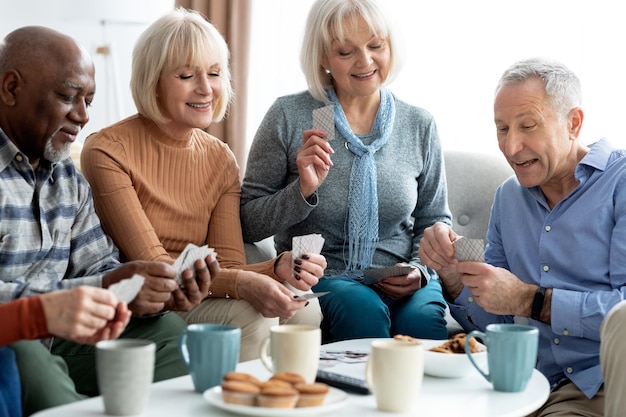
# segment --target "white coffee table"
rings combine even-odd
[[[478,417],[513,417],[524,416],[539,408],[548,397],[550,390],[548,381],[541,373],[535,370],[526,389],[519,393],[504,393],[494,391],[489,383],[477,372],[462,378],[439,378],[424,376],[419,408],[413,415],[421,417],[467,416]],[[143,415],[153,417],[230,416],[234,415],[209,404],[202,395],[194,391],[191,377],[185,376],[153,384],[148,405]],[[36,417],[70,417],[105,416],[101,397],[96,397],[74,403],[49,409],[35,414]],[[376,409],[375,398],[371,395],[355,395],[349,394],[344,407],[324,414],[330,416],[353,417],[376,417],[402,415],[380,412]],[[368,350],[372,339],[361,339],[335,343],[321,346],[326,350]],[[237,370],[250,373],[263,380],[271,376],[258,359],[238,364]],[[340,368],[350,375],[362,375],[364,368],[363,362],[349,365],[342,364]],[[295,408],[292,416],[297,416],[299,412]]]

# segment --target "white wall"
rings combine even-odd
[[[174,0],[0,0],[0,38],[18,27],[29,25],[41,25],[50,27],[73,37],[89,50],[93,57],[96,68],[96,95],[90,110],[90,121],[78,137],[82,141],[88,134],[135,112],[135,107],[130,94],[129,87],[132,49],[139,34],[153,21],[174,7]],[[110,54],[102,54],[97,52],[100,47],[108,47]]]
[[[584,142],[591,143],[604,136],[616,145],[626,148],[626,137],[622,128],[622,120],[626,110],[626,55],[623,50],[626,31],[619,3],[609,0],[536,0],[514,1],[492,0],[421,0],[383,0],[383,4],[390,7],[405,38],[406,67],[391,88],[402,99],[429,110],[436,118],[444,148],[498,153],[492,110],[494,88],[501,73],[516,60],[533,56],[548,56],[562,61],[577,73],[582,82],[585,117],[582,133]],[[253,38],[250,80],[254,100],[251,104],[248,136],[250,141],[267,108],[277,96],[305,89],[306,85],[299,67],[298,57],[306,15],[313,0],[254,0],[259,15],[253,24]]]

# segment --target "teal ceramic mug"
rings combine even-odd
[[[239,358],[241,331],[238,327],[216,324],[190,324],[181,335],[179,342],[179,348],[181,356],[189,371],[197,392],[203,392],[208,389],[221,384],[225,374],[235,369]]]
[[[537,360],[538,340],[539,332],[537,328],[533,326],[516,324],[491,324],[486,327],[486,332],[472,331],[467,335],[465,343],[465,351],[474,366],[493,387],[496,391],[511,392],[519,392],[525,389],[531,376]],[[474,338],[481,339],[487,348],[487,357],[488,373],[483,370],[475,362],[470,349],[470,341]]]

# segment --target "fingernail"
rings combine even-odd
[[[302,259],[307,260],[309,259],[309,256],[307,254],[303,254],[301,257]]]
[[[295,279],[297,280],[301,280],[301,278],[298,274],[294,274]]]
[[[310,302],[308,300],[305,304],[305,307],[309,305]]]
[[[298,266],[295,266],[294,269],[294,271],[299,273],[302,272],[302,268]]]
[[[295,262],[294,263],[297,265],[302,265],[302,261],[303,260],[297,259],[293,261]]]

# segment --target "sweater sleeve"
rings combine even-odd
[[[225,145],[216,138],[207,138],[206,133],[197,133],[197,140],[183,146],[176,143],[162,137],[153,125],[136,118],[103,130],[87,138],[81,156],[81,162],[85,175],[92,185],[97,211],[106,230],[117,244],[126,260],[145,260],[162,261],[172,264],[189,241],[198,245],[206,244],[215,249],[222,271],[211,280],[210,297],[238,298],[237,285],[239,272],[244,268],[276,278],[272,261],[246,266],[239,211],[240,192],[239,171],[235,158]],[[145,129],[152,129],[151,134],[146,135]],[[181,168],[188,170],[181,174]]]
[[[0,304],[0,315],[3,319],[0,334],[0,346],[4,346],[22,340],[26,340],[49,337],[48,329],[40,297],[35,296],[20,299],[4,304]]]
[[[237,169],[237,174],[231,183],[230,187],[221,195],[212,213],[208,231],[207,246],[215,248],[221,268],[220,274],[211,282],[211,297],[226,297],[239,298],[237,291],[237,276],[242,269],[267,275],[278,280],[274,270],[275,258],[261,263],[246,265],[239,208],[241,194]]]
[[[277,99],[266,114],[256,133],[250,149],[245,176],[242,187],[241,218],[244,229],[243,236],[245,242],[256,242],[306,220],[317,205],[317,193],[307,201],[300,193],[298,169],[295,163],[297,153],[302,146],[302,134],[306,127],[312,125],[311,109],[322,105],[307,96],[297,96]]]

